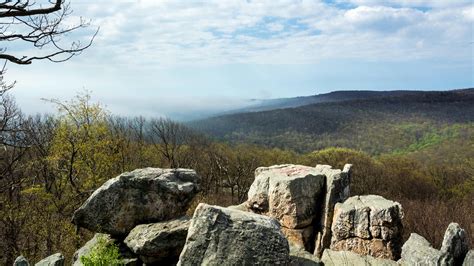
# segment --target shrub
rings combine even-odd
[[[99,237],[97,243],[89,254],[85,256],[80,257],[80,260],[84,266],[99,266],[120,265],[124,265],[124,264],[120,256],[120,252],[118,246],[113,243],[109,241],[104,237]]]

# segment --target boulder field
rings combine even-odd
[[[345,165],[342,170],[326,165],[308,166],[287,164],[256,168],[255,179],[249,190],[247,200],[240,205],[225,207],[215,206],[199,203],[191,218],[185,215],[192,201],[199,191],[200,177],[193,169],[172,169],[146,168],[124,173],[109,180],[94,192],[74,214],[72,221],[76,226],[96,232],[95,236],[75,253],[72,264],[76,266],[82,265],[80,258],[89,254],[100,243],[113,243],[118,246],[125,265],[473,265],[474,252],[470,252],[466,232],[453,222],[447,228],[441,249],[437,250],[422,236],[412,233],[407,242],[402,243],[403,221],[403,209],[400,204],[376,195],[359,195],[350,197],[351,164]],[[58,252],[34,265],[64,265],[64,257]],[[29,265],[27,259],[20,255],[13,265]]]

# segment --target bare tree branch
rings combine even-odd
[[[73,56],[78,55],[91,46],[97,34],[99,29],[92,33],[90,38],[87,42],[83,43],[79,41],[68,42],[62,38],[73,32],[90,27],[90,22],[82,18],[74,25],[66,25],[66,20],[72,13],[69,3],[64,0],[50,0],[50,7],[45,7],[33,1],[27,0],[5,0],[0,2],[0,41],[11,42],[21,42],[25,44],[29,44],[39,52],[46,51],[42,54],[28,55],[15,55],[15,52],[7,52],[7,48],[0,48],[0,58],[13,63],[23,65],[27,65],[37,60],[48,60],[54,62],[63,62],[68,60]]]

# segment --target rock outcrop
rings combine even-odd
[[[319,171],[312,167],[288,164],[257,168],[255,172],[255,179],[250,188],[248,193],[247,208],[256,213],[262,214],[277,219],[280,223],[285,234],[293,245],[302,246],[307,249],[311,249],[310,245],[314,245],[314,241],[309,241],[308,236],[312,236],[314,229],[313,223],[318,213],[318,206],[320,206],[322,201],[322,193],[326,177]]]
[[[200,203],[191,219],[184,216],[199,188],[199,178],[193,170],[148,168],[125,173],[108,181],[91,195],[87,201],[74,213],[73,223],[99,233],[74,254],[73,266],[81,266],[80,257],[89,255],[102,237],[108,243],[117,245],[125,265],[203,265],[301,265],[305,266],[328,265],[458,265],[473,265],[474,255],[469,249],[465,231],[456,223],[449,224],[440,250],[433,248],[427,240],[416,234],[412,234],[407,242],[401,247],[403,210],[400,204],[375,195],[349,197],[351,172],[351,164],[340,170],[327,165],[307,166],[288,164],[256,168],[254,181],[249,189],[247,202],[227,208]],[[52,255],[37,265],[57,265]],[[15,265],[29,265],[25,258],[18,257]]]
[[[249,190],[247,204],[252,210],[277,219],[282,226],[291,229],[297,229],[306,227],[312,224],[313,220],[316,215],[316,206],[324,184],[325,176],[312,167],[297,165],[279,165],[270,167],[258,167],[255,172],[256,177]]]
[[[448,265],[459,265],[463,263],[464,258],[466,254],[469,250],[469,246],[465,230],[460,227],[458,223],[451,223],[446,230],[440,251],[443,254],[441,263]]]
[[[29,266],[29,262],[28,261],[24,256],[20,255],[21,256],[18,256],[15,260],[13,265],[16,266]]]
[[[324,250],[330,247],[331,241],[331,229],[335,204],[343,202],[350,196],[350,177],[352,165],[346,164],[342,171],[338,169],[332,169],[332,167],[328,165],[316,165],[316,171],[319,171],[326,176],[324,191],[325,193],[319,221],[319,225],[317,229],[314,254],[319,257],[321,257]]]
[[[359,254],[349,251],[336,251],[325,249],[321,260],[324,264],[326,266],[354,265],[377,266],[394,266],[398,265],[396,261],[385,259],[377,258],[367,255],[363,255]]]
[[[467,255],[469,248],[465,231],[456,223],[450,223],[445,233],[441,249],[440,250],[434,249],[427,240],[418,234],[412,233],[407,241],[402,248],[401,260],[398,262],[410,265],[435,265],[433,266],[442,265],[460,265],[467,259]]]
[[[337,203],[335,206],[332,228],[331,250],[351,251],[363,255],[369,255],[380,258],[396,260],[400,257],[402,238],[402,224],[403,212],[400,204],[375,195],[369,195],[365,196],[355,196],[348,199],[343,203]]]
[[[181,217],[181,218],[164,222],[139,225],[134,228],[125,239],[124,242],[134,253],[138,255],[143,262],[148,263],[175,264],[178,260],[185,243],[190,221],[189,217]]]
[[[64,256],[61,253],[57,253],[47,257],[35,264],[35,266],[64,266],[65,260]]]
[[[178,265],[225,265],[229,264],[236,265],[253,265],[257,264],[266,265],[286,265],[289,261],[289,249],[288,242],[281,232],[279,222],[272,218],[247,212],[204,204],[200,203],[195,211],[189,228],[185,246],[181,253]]]
[[[109,180],[93,193],[88,199],[74,214],[73,223],[80,227],[83,227],[95,232],[106,233],[115,236],[126,236],[136,225],[155,222],[164,221],[183,216],[188,208],[191,201],[198,191],[199,178],[193,169],[172,169],[146,168],[127,172]]]

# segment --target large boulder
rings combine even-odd
[[[138,255],[143,262],[150,263],[175,264],[178,260],[185,243],[190,221],[189,217],[181,217],[181,218],[164,222],[139,225],[134,228],[125,239],[124,242],[134,253]]]
[[[377,258],[367,255],[363,255],[348,251],[336,251],[325,249],[322,256],[321,260],[325,266],[353,265],[378,266],[394,266],[398,265],[397,262],[391,260],[385,259]]]
[[[343,203],[337,203],[335,206],[332,227],[331,249],[338,251],[351,251],[363,255],[369,255],[380,258],[396,260],[400,257],[402,238],[402,224],[403,212],[400,204],[376,195],[369,195],[365,196],[355,196],[348,199]]]
[[[61,253],[57,253],[47,257],[35,264],[35,266],[64,266],[65,260],[64,256]]]
[[[332,167],[328,165],[316,165],[316,171],[319,171],[326,176],[325,185],[324,189],[325,193],[323,204],[321,210],[321,214],[319,218],[319,225],[316,230],[317,232],[314,247],[315,247],[314,254],[319,257],[321,257],[324,250],[330,247],[331,241],[331,229],[335,204],[343,202],[350,196],[350,177],[352,165],[346,164],[342,171],[338,169],[332,169]]]
[[[15,260],[13,265],[16,266],[29,266],[29,262],[28,261],[24,256],[20,255],[21,256],[18,256]]]
[[[249,190],[247,204],[255,212],[259,213],[278,219],[281,225],[287,228],[294,229],[303,228],[311,225],[317,213],[318,200],[321,200],[321,193],[326,177],[313,167],[287,164],[268,167],[260,167],[255,170],[255,179]]]
[[[195,211],[188,232],[186,243],[180,255],[178,265],[254,265],[258,264],[265,265],[286,265],[289,261],[289,247],[288,242],[280,230],[280,225],[275,219],[257,214],[200,203]]]
[[[441,265],[442,256],[442,252],[432,247],[430,243],[423,237],[413,232],[405,243],[402,248],[401,259],[398,261],[403,265],[421,265],[434,266]]]
[[[451,223],[446,230],[440,251],[443,253],[443,258],[441,262],[442,264],[451,265],[461,265],[467,252],[469,251],[469,245],[466,234],[465,230],[460,227],[458,223]]]
[[[106,233],[118,237],[126,236],[136,225],[140,224],[164,221],[183,216],[188,208],[193,198],[198,191],[199,178],[194,170],[186,169],[172,169],[146,168],[127,172],[109,180],[96,190],[78,210],[73,214],[73,223],[80,227],[86,228],[95,232]]]

